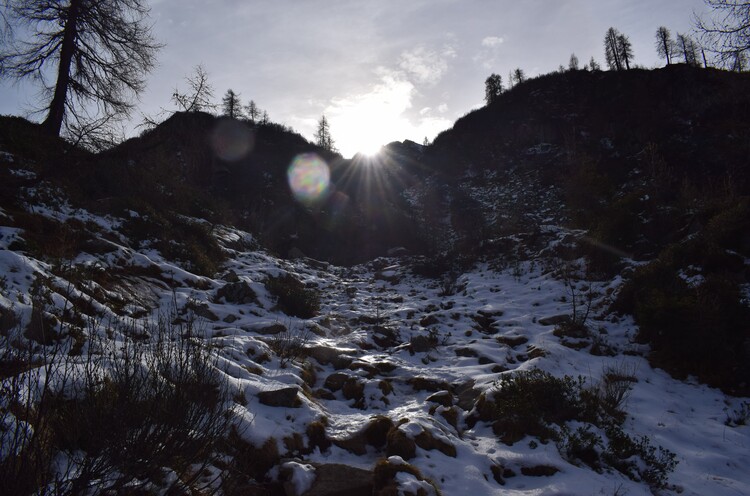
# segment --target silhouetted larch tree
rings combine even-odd
[[[618,37],[619,39],[620,34],[614,27],[610,27],[606,32],[604,41],[605,51],[605,60],[607,65],[610,70],[622,70],[623,64],[620,55]]]
[[[629,70],[630,68],[630,61],[634,58],[633,54],[632,45],[628,37],[623,34],[619,34],[617,38],[617,46],[620,60],[624,64],[626,69]]]
[[[499,97],[503,90],[502,79],[500,75],[493,73],[485,80],[485,100],[488,105],[494,102]]]
[[[330,129],[327,118],[323,115],[319,121],[317,130],[315,135],[316,143],[319,147],[331,152],[335,152],[336,150],[330,131]]]
[[[670,65],[672,61],[672,55],[674,51],[674,42],[672,39],[671,34],[668,28],[662,26],[657,29],[656,36],[656,50],[660,58],[666,58],[666,65]]]
[[[708,7],[714,12],[710,18],[696,17],[696,25],[701,34],[701,44],[718,56],[719,60],[724,66],[734,70],[744,70],[750,48],[750,1],[744,0],[704,0]]]
[[[595,60],[593,56],[592,56],[588,64],[589,67],[592,72],[599,71],[601,70],[601,67],[599,63]]]
[[[216,107],[210,102],[213,95],[213,89],[208,80],[208,75],[202,65],[197,65],[192,76],[185,78],[189,88],[186,93],[181,93],[176,88],[171,98],[179,109],[188,112],[195,112],[211,110]]]
[[[228,89],[225,95],[222,99],[222,108],[223,114],[231,118],[236,118],[238,119],[244,117],[240,101],[239,94],[235,93],[232,89]]]
[[[42,125],[50,134],[59,135],[64,123],[81,123],[90,119],[108,120],[115,116],[127,116],[134,106],[133,99],[145,88],[145,75],[154,65],[156,52],[161,47],[152,37],[151,28],[146,21],[149,11],[145,0],[5,0],[3,4],[5,20],[14,27],[13,34],[23,33],[29,37],[25,40],[18,40],[5,29],[3,34],[11,39],[0,50],[0,63],[2,74],[17,78],[31,77],[41,83],[45,97],[50,99]]]
[[[574,52],[570,57],[568,66],[569,70],[574,71],[578,70],[579,68],[579,60],[577,56],[576,56]]]
[[[515,85],[519,84],[525,81],[526,80],[526,76],[524,72],[521,68],[516,68],[512,73],[512,79]]]
[[[676,37],[675,48],[676,55],[682,58],[687,65],[695,66],[699,65],[698,58],[698,48],[694,40],[688,35],[678,33]]]
[[[245,110],[247,116],[250,121],[254,124],[256,123],[261,114],[260,110],[254,101],[250,99],[250,102],[246,105]]]

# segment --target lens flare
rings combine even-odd
[[[308,204],[317,202],[325,199],[329,191],[330,185],[330,170],[326,162],[317,155],[313,153],[300,154],[294,159],[287,172],[288,180],[291,189],[296,199],[302,203]]]

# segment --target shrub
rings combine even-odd
[[[741,292],[736,282],[727,275],[716,273],[707,273],[699,283],[690,285],[679,275],[678,268],[660,259],[646,266],[639,268],[622,289],[615,304],[615,309],[632,313],[639,327],[637,338],[640,342],[651,344],[650,360],[656,366],[663,368],[676,377],[696,376],[700,380],[710,385],[723,388],[731,393],[742,393],[750,382],[750,368],[743,354],[743,344],[750,335],[749,319],[750,311],[742,301]]]
[[[305,351],[305,347],[310,338],[311,333],[309,328],[303,327],[298,328],[292,327],[272,336],[268,344],[270,348],[279,358],[281,368],[285,368],[288,363],[296,361],[304,355]]]
[[[73,363],[74,358],[62,353],[46,354],[44,364],[25,373],[2,378],[2,388],[10,403],[2,406],[4,428],[0,433],[4,448],[0,471],[0,492],[4,494],[27,494],[51,491],[57,494],[101,494],[111,492],[133,492],[149,486],[177,490],[188,488],[200,490],[202,486],[197,480],[204,468],[215,461],[216,445],[228,431],[231,418],[226,411],[227,391],[204,347],[193,336],[193,325],[171,326],[165,317],[148,328],[154,339],[149,341],[126,338],[118,342],[98,338],[96,329],[90,329],[87,355],[83,362]],[[126,336],[135,334],[133,329],[117,326],[107,332]],[[36,394],[19,395],[25,390],[41,391]],[[169,479],[165,476],[170,472],[177,477]]]
[[[580,416],[580,385],[576,388],[576,381],[569,376],[559,379],[539,369],[533,369],[530,371],[512,375],[502,375],[497,385],[497,390],[491,400],[494,407],[490,417],[494,419],[493,430],[506,443],[513,444],[527,435],[535,436],[545,440],[555,437],[555,431],[551,428],[551,424],[561,424]]]
[[[318,314],[320,303],[319,294],[313,290],[305,288],[303,283],[290,274],[286,274],[282,276],[267,279],[265,285],[267,289],[277,300],[277,308],[288,315],[303,318],[311,318]]]
[[[652,446],[645,437],[635,441],[621,429],[624,417],[618,409],[626,398],[629,388],[619,383],[632,381],[632,371],[624,366],[606,369],[600,386],[596,388],[587,387],[582,377],[575,379],[569,376],[558,378],[538,369],[501,376],[496,391],[477,404],[481,419],[493,422],[493,430],[505,443],[513,443],[528,435],[537,437],[544,442],[553,440],[563,456],[574,463],[579,461],[599,471],[605,464],[618,470],[632,479],[645,482],[653,488],[662,488],[666,483],[668,475],[676,466],[675,455],[665,448]],[[605,433],[604,438],[592,430],[594,426]],[[579,424],[573,431],[570,427],[570,421]]]

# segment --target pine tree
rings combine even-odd
[[[232,89],[228,89],[226,93],[222,100],[222,108],[223,114],[229,117],[238,119],[244,117],[240,101],[239,94],[235,93]]]
[[[592,56],[589,62],[589,67],[592,72],[599,71],[601,70],[601,66],[598,63],[594,58],[593,56]]]
[[[526,80],[526,76],[524,72],[521,68],[516,68],[513,72],[512,74],[512,78],[516,86]]]
[[[318,146],[330,152],[337,152],[330,131],[329,124],[324,114],[318,122],[318,128],[315,135],[316,143]]]
[[[254,101],[250,99],[250,101],[245,108],[246,114],[252,123],[255,124],[260,116],[261,112]]]
[[[569,70],[574,71],[578,70],[579,68],[579,60],[577,56],[573,53],[570,57],[568,66]]]
[[[493,73],[486,79],[485,84],[485,100],[488,106],[495,101],[499,97],[503,90],[502,79],[500,75]]]

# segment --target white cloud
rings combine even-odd
[[[399,61],[399,67],[418,83],[432,86],[438,83],[448,70],[448,61],[456,56],[456,52],[454,48],[449,45],[445,45],[442,50],[431,50],[421,46],[402,52]]]
[[[484,38],[481,42],[482,46],[489,47],[495,47],[501,45],[504,41],[505,40],[501,37],[493,36],[489,36]]]

